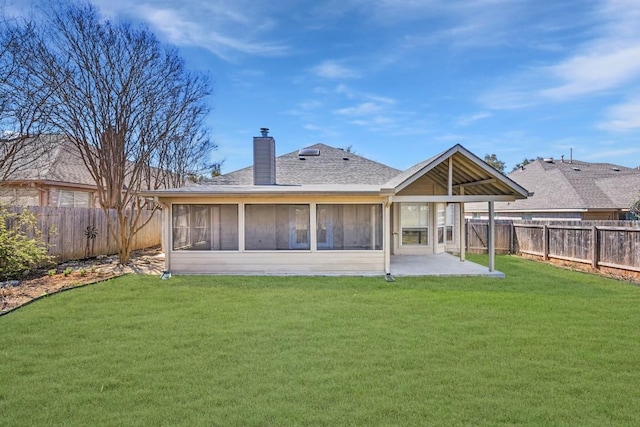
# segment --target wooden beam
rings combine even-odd
[[[392,196],[392,202],[451,202],[455,203],[466,202],[476,202],[503,201],[507,202],[511,201],[515,201],[515,197],[511,195],[455,195],[451,196],[443,195],[435,195],[431,196]]]
[[[448,162],[448,195],[451,196],[453,195],[453,161],[452,157],[449,157]]]
[[[457,184],[453,187],[456,188],[461,188],[474,186],[488,184],[495,183],[497,180],[494,178],[488,178],[490,179],[486,179],[478,181],[473,181],[465,183]]]

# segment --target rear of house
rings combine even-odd
[[[499,200],[510,201],[527,197],[527,191],[496,171],[459,144],[403,172],[388,166],[324,144],[318,144],[275,158],[275,140],[264,129],[262,135],[254,138],[254,165],[225,175],[205,184],[177,189],[146,192],[142,196],[153,196],[163,208],[163,239],[166,256],[166,269],[175,273],[281,274],[349,274],[360,275],[389,273],[391,256],[417,255],[426,256],[447,251],[464,254],[463,232],[464,203],[476,201],[490,203]]]

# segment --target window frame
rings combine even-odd
[[[171,220],[170,243],[172,252],[238,252],[240,235],[239,230],[239,203],[171,203]],[[178,221],[177,210],[184,207],[189,207],[187,214],[188,218],[186,225],[179,226],[187,234],[185,246],[176,247],[176,222]],[[208,239],[208,247],[204,248],[191,248],[195,245],[191,240],[196,229],[204,229],[204,234]],[[207,208],[206,222],[203,227],[192,223],[196,218],[197,213],[193,208],[200,209]],[[222,207],[235,207],[234,221],[222,223]],[[235,244],[228,246],[226,245],[220,230],[224,227],[229,227],[233,223],[236,229],[231,231],[231,240]],[[217,216],[213,214],[215,208],[218,208]],[[217,244],[213,241],[217,238]],[[231,208],[228,213],[233,211]],[[213,220],[217,217],[217,221]],[[219,245],[219,249],[215,247]]]
[[[316,226],[315,230],[316,236],[316,250],[321,252],[334,251],[339,252],[352,251],[382,251],[384,248],[384,238],[385,228],[383,203],[335,203],[327,202],[325,203],[316,203]],[[343,247],[335,247],[336,239],[335,240],[336,225],[339,219],[336,214],[337,212],[333,207],[363,207],[370,210],[369,214],[371,219],[369,226],[369,235],[359,237],[367,240],[372,243],[367,247]],[[344,210],[342,210],[342,223],[339,224],[344,231]],[[326,232],[325,238],[321,240],[320,235],[321,230]],[[321,209],[326,209],[325,214],[321,214]],[[324,224],[320,224],[324,219]],[[358,215],[357,210],[354,214]]]
[[[244,250],[247,252],[274,252],[293,251],[298,252],[311,251],[311,203],[243,203],[244,215]],[[274,208],[274,223],[268,225],[273,227],[274,233],[273,238],[275,245],[270,248],[260,248],[255,245],[249,244],[255,242],[250,241],[251,235],[251,231],[248,227],[251,223],[246,219],[252,215],[247,211],[253,207],[270,207]],[[286,214],[287,218],[287,224],[283,229],[287,230],[286,236],[283,234],[278,235],[278,211],[288,206]],[[278,240],[287,242],[287,248],[278,248]],[[300,215],[300,209],[306,209],[306,222]],[[306,237],[306,242],[300,242],[301,231]],[[301,224],[300,219],[303,219]]]
[[[431,245],[431,207],[429,202],[402,202],[400,205],[400,218],[399,222],[400,228],[400,246],[413,247],[423,247]],[[404,225],[403,220],[405,217],[403,207],[409,207],[426,208],[426,220],[424,225]],[[409,243],[405,241],[405,230],[408,232],[418,232],[418,243]],[[426,234],[422,243],[422,233]],[[422,212],[418,212],[418,216],[420,216]]]

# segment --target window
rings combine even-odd
[[[91,201],[91,192],[77,191],[59,190],[58,195],[58,207],[79,207],[88,208],[92,206]]]
[[[455,228],[454,224],[455,220],[455,204],[448,204],[446,208],[446,242],[454,242],[454,232]]]
[[[250,250],[310,250],[310,210],[309,205],[250,204],[245,206],[245,249]]]
[[[382,218],[382,206],[378,204],[318,204],[317,209],[317,250],[381,250],[383,233]]]
[[[402,245],[429,245],[429,205],[425,203],[401,203],[401,223]]]
[[[172,212],[173,220],[173,250],[238,250],[238,205],[210,205],[178,204],[173,206]]]
[[[0,205],[25,206],[39,206],[39,194],[38,190],[32,189],[11,189],[5,188],[0,190]]]
[[[438,244],[443,244],[445,240],[445,228],[446,220],[445,205],[441,203],[437,203],[437,240]]]

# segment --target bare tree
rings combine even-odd
[[[162,45],[145,26],[133,26],[130,22],[102,20],[96,8],[90,4],[70,3],[51,7],[41,20],[25,23],[23,28],[33,24],[38,30],[23,45],[19,64],[44,85],[44,90],[49,92],[42,107],[48,112],[48,122],[74,143],[80,156],[96,183],[98,203],[104,210],[115,209],[116,215],[108,221],[109,232],[119,243],[119,261],[128,263],[134,235],[142,228],[141,213],[145,201],[136,196],[139,190],[181,185],[188,173],[198,173],[207,167],[206,160],[215,146],[208,137],[203,122],[209,111],[205,101],[211,90],[206,76],[189,72],[176,50]]]
[[[20,26],[14,21],[1,16],[0,21],[0,186],[9,179],[19,179],[21,174],[35,167],[44,167],[51,149],[51,139],[41,139],[39,136],[50,131],[47,118],[47,110],[42,108],[51,92],[47,87],[22,64],[24,57],[22,47],[35,30],[30,25]]]

